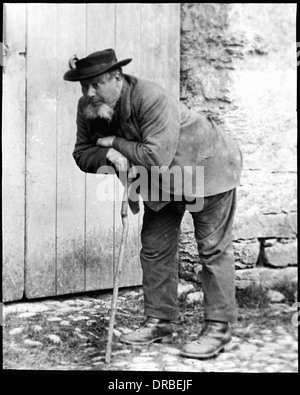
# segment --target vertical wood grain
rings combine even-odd
[[[110,200],[104,198],[105,191],[102,190],[103,182],[108,183],[108,189],[113,190],[114,180],[114,175],[103,175],[86,174],[86,280],[85,289],[89,290],[111,288],[113,281],[114,245],[114,216],[113,195]],[[114,48],[115,38],[115,3],[89,3],[87,6],[87,54],[108,48]],[[105,176],[106,181],[102,180]]]
[[[28,27],[27,38],[27,131],[26,142],[27,146],[26,211],[27,226],[26,233],[27,240],[26,251],[25,293],[28,298],[56,295],[56,162],[57,158],[56,151],[57,116],[57,4],[28,3],[27,25]]]
[[[140,11],[141,3],[116,3],[116,39],[115,48],[118,60],[129,58],[133,58],[131,62],[123,68],[123,72],[127,74],[132,74],[136,76],[140,76],[140,50],[141,18]]]
[[[57,57],[58,67],[57,72],[58,96],[57,119],[57,245],[57,294],[63,294],[84,291],[85,287],[85,188],[85,175],[77,166],[72,156],[76,135],[76,117],[77,103],[82,93],[79,82],[68,82],[63,80],[63,75],[69,68],[68,62],[70,57],[75,54],[80,58],[85,56],[86,48],[86,4],[80,4],[58,4],[58,48]]]
[[[26,4],[6,4],[6,31],[8,51],[5,61],[5,69],[3,75],[2,140],[2,212],[3,256],[3,302],[22,299],[24,290],[24,242],[25,220],[25,116],[25,66],[26,8]]]
[[[121,3],[116,4],[116,51],[118,59],[132,58],[132,62],[123,68],[123,72],[127,74],[131,74],[138,77],[140,76],[140,54],[141,50],[140,45],[141,25],[142,23],[140,10],[141,4]],[[120,280],[120,286],[141,285],[142,274],[140,261],[139,257],[140,253],[139,232],[139,215],[133,215],[129,208],[128,213],[129,228],[122,273]],[[116,190],[115,209],[115,249],[116,259],[118,257],[122,232],[121,209],[121,204],[123,188],[120,181],[116,178],[115,183]]]
[[[154,4],[146,3],[141,4],[141,17],[142,21],[141,38],[141,76],[147,79],[153,80],[171,92],[177,97],[179,97],[180,59],[180,3],[156,3]]]

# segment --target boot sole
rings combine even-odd
[[[135,346],[144,345],[148,345],[156,342],[165,343],[171,343],[173,340],[173,335],[168,335],[170,336],[165,336],[152,339],[146,342],[136,342],[120,338],[119,341],[126,344],[131,345],[137,345]]]
[[[226,343],[226,344],[217,349],[215,352],[208,354],[202,354],[190,353],[182,351],[180,353],[181,356],[188,357],[196,359],[207,359],[215,357],[221,353],[226,351],[226,350],[228,343]]]

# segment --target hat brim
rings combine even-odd
[[[98,76],[105,73],[105,72],[112,71],[118,68],[127,65],[133,60],[130,58],[117,62],[111,66],[109,66],[101,70],[101,72],[97,71],[89,72],[87,71],[84,75],[78,72],[76,68],[74,69],[69,70],[64,74],[63,79],[67,81],[78,81]]]

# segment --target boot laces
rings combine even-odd
[[[154,326],[155,324],[151,319],[147,318],[140,324],[140,325],[138,329],[135,330],[138,332],[139,332],[144,329],[146,328],[150,328]]]
[[[199,344],[203,343],[204,339],[205,340],[209,333],[210,327],[211,326],[210,323],[205,323],[205,324],[200,334],[200,338],[195,341]]]

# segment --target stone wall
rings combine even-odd
[[[296,96],[296,4],[181,3],[181,100],[190,108],[200,113],[209,115],[239,142],[243,155],[243,169],[241,185],[238,189],[238,205],[234,230],[234,243],[236,262],[237,286],[242,288],[252,282],[263,283],[270,287],[286,278],[290,281],[296,281],[297,271],[297,248],[296,149],[297,139]],[[180,260],[180,277],[200,283],[201,268],[193,235],[191,216],[187,214],[183,222],[179,254]]]

